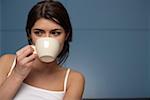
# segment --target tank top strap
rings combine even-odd
[[[8,77],[9,77],[13,70],[16,64],[16,58],[15,56],[13,63],[7,76]]]
[[[68,78],[70,72],[70,68],[68,68],[65,76],[64,83],[64,91],[66,91]]]

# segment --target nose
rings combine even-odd
[[[45,37],[51,37],[51,36],[48,32],[47,34],[46,32]]]

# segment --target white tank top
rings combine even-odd
[[[67,69],[67,70],[64,81],[64,90],[62,91],[53,91],[47,90],[40,88],[29,85],[25,83],[22,83],[22,84],[19,90],[13,100],[63,100],[64,94],[65,96],[67,82],[70,70],[71,69]],[[12,65],[10,72],[9,71],[8,76],[10,75],[12,71],[15,66],[16,62],[16,59],[15,59]]]

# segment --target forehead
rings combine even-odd
[[[45,29],[59,29],[57,28],[62,29],[63,29],[60,25],[53,21],[48,19],[42,18],[41,18],[37,20],[33,26],[32,29],[36,28]]]

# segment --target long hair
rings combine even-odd
[[[69,44],[72,40],[72,27],[68,13],[66,9],[63,5],[63,4],[58,1],[54,0],[44,0],[37,3],[37,4],[32,7],[28,15],[26,27],[26,31],[28,39],[28,42],[31,46],[32,42],[31,35],[31,30],[35,23],[38,19],[43,18],[54,21],[55,22],[61,26],[65,31],[67,37],[68,35],[68,37],[65,41],[64,46],[62,50],[58,56],[57,59],[58,64],[63,64],[65,62],[69,55],[69,49],[70,45]]]

